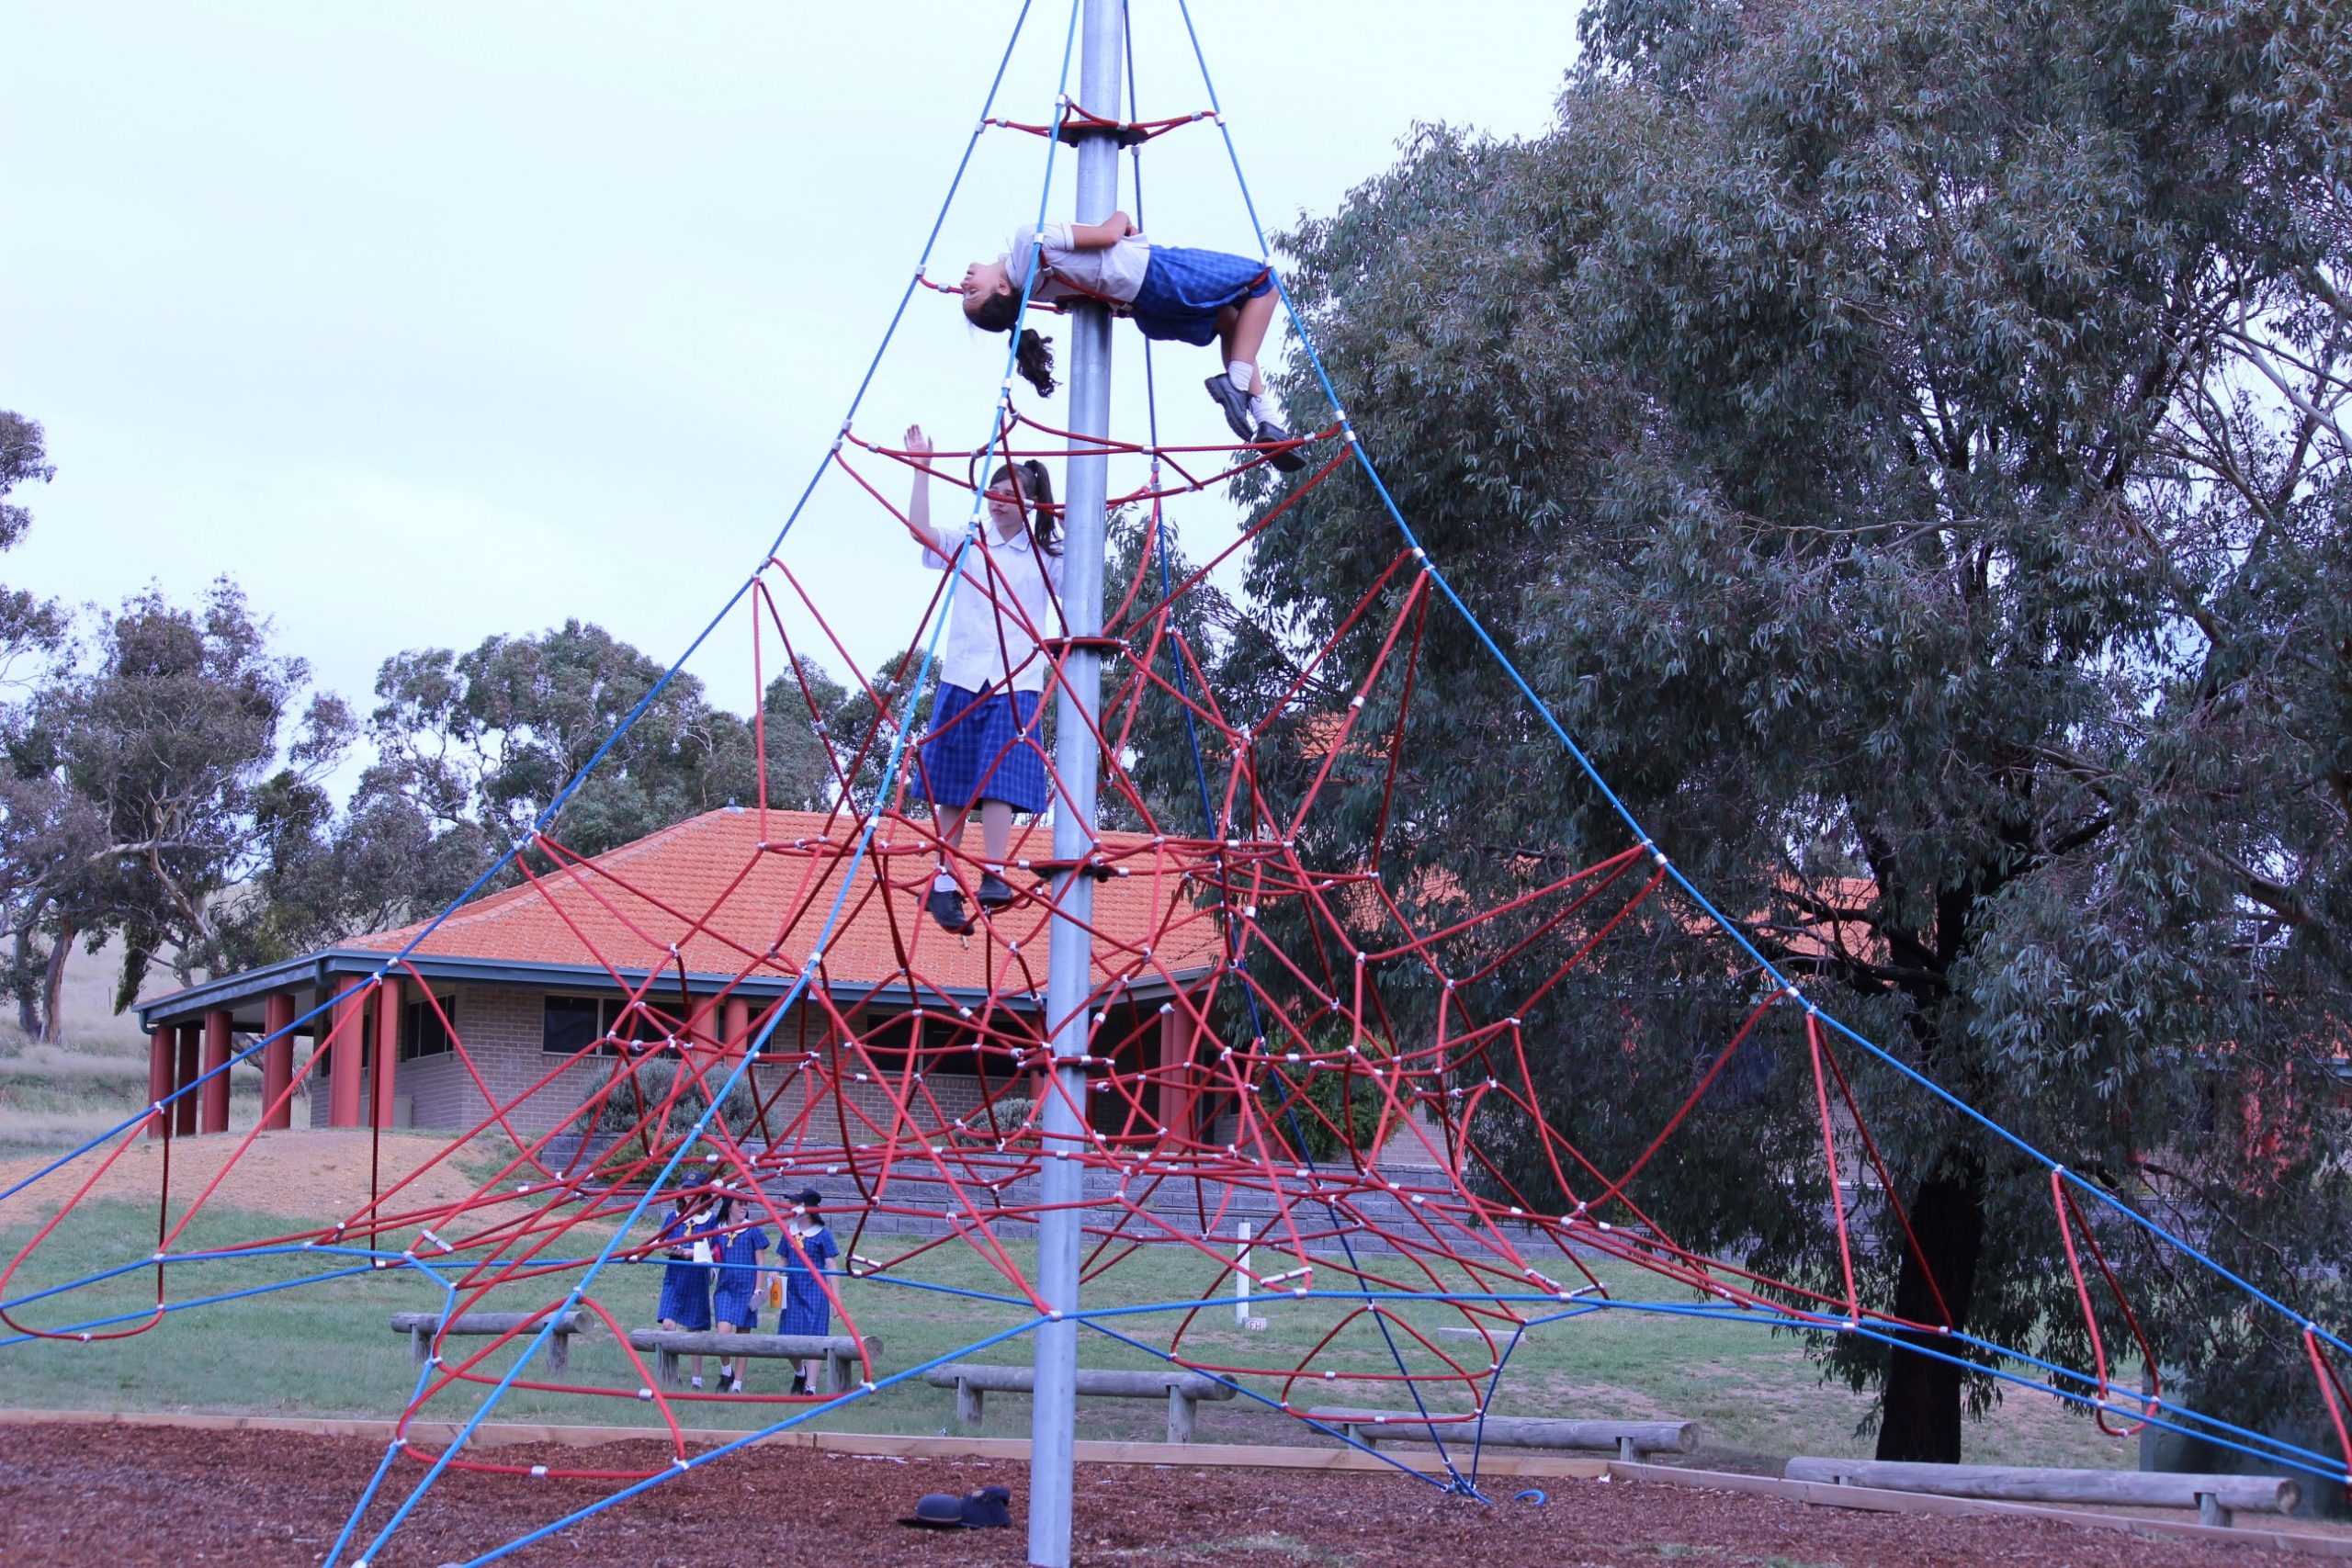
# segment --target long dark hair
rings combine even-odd
[[[1058,525],[1051,485],[1046,465],[1035,459],[1026,459],[1000,467],[991,476],[987,487],[989,491],[1009,491],[1023,503],[1029,517],[1033,542],[1041,554],[1059,557]]]
[[[1024,327],[1021,332],[1015,354],[1016,370],[1044,396],[1051,396],[1056,388],[1052,343],[1034,329]],[[1020,298],[1014,293],[1003,292],[989,294],[967,311],[968,321],[985,331],[1000,333],[1011,330],[1020,318]]]

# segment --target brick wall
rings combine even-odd
[[[604,1079],[610,1064],[594,1057],[567,1066],[543,1051],[543,995],[536,990],[496,987],[458,987],[455,1021],[473,1072],[455,1051],[401,1063],[398,1093],[413,1098],[415,1126],[453,1132],[478,1125],[495,1103],[507,1106],[507,1122],[523,1136],[545,1133],[566,1121]],[[541,1086],[538,1081],[559,1067],[553,1077]]]

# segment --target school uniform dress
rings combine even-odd
[[[1126,306],[1136,324],[1147,338],[1206,345],[1217,339],[1217,317],[1224,309],[1270,293],[1273,287],[1271,270],[1261,262],[1227,253],[1149,243],[1140,233],[1127,236],[1104,248],[1079,249],[1072,244],[1072,224],[1057,222],[1039,230],[1030,224],[1014,231],[1004,259],[1011,285],[1017,293],[1028,279],[1033,254],[1041,250],[1046,274],[1030,292],[1033,299],[1058,302],[1073,299],[1093,299]]]
[[[715,1242],[716,1280],[711,1295],[714,1319],[746,1333],[757,1332],[758,1308],[759,1258],[768,1246],[765,1233],[758,1227],[748,1227]]]
[[[684,1331],[708,1331],[712,1326],[711,1265],[673,1259],[665,1264],[657,1314],[660,1320],[675,1324]],[[658,1239],[662,1246],[690,1247],[696,1239],[707,1239],[707,1233],[693,1220],[674,1216],[664,1226]]]
[[[776,1332],[786,1335],[827,1335],[831,1329],[831,1305],[817,1272],[826,1268],[838,1255],[838,1247],[829,1228],[822,1225],[799,1237],[800,1251],[796,1250],[788,1235],[778,1246],[785,1269],[785,1295]]]
[[[999,537],[987,523],[967,546],[960,534],[933,526],[922,559],[933,570],[958,567],[933,712],[919,753],[919,785],[934,807],[964,809],[984,799],[1002,800],[1020,812],[1041,813],[1049,801],[1048,771],[1039,738],[1042,694],[1049,667],[1040,641],[1057,630],[1062,558],[1039,550],[1025,526],[1012,539]]]

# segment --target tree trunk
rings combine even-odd
[[[74,921],[66,919],[57,933],[45,967],[42,990],[43,1024],[40,1038],[44,1042],[56,1043],[62,1040],[62,995],[67,962],[77,931]]]
[[[1983,1166],[1973,1150],[1950,1149],[1917,1192],[1909,1214],[1920,1247],[1904,1247],[1894,1308],[1904,1319],[1932,1324],[1941,1320],[1936,1286],[1957,1330],[1967,1323],[1984,1232]],[[1883,1461],[1958,1463],[1962,1459],[1962,1367],[1897,1346],[1890,1348],[1875,1458]],[[1905,1334],[1907,1342],[1951,1352],[1958,1348],[1936,1334]]]
[[[13,951],[19,1031],[28,1041],[38,1041],[44,1038],[40,997],[27,981],[32,960],[32,927],[28,924],[17,928],[13,934]]]

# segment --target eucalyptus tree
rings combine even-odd
[[[2255,1281],[2320,1314],[2341,1311],[2347,1214],[2339,1084],[2352,996],[2352,512],[2346,398],[2352,356],[2352,20],[2306,0],[1596,0],[1552,131],[1510,143],[1430,129],[1334,215],[1289,235],[1292,286],[1350,414],[1424,545],[1659,844],[1810,997],[1923,1074]],[[1866,1213],[1864,1288],[1905,1316],[2066,1358],[2086,1354],[2043,1167],[1884,1065],[1848,1052],[1859,1098],[1920,1243]],[[1499,898],[1537,854],[1598,860],[1629,837],[1456,616],[1436,613],[1424,648],[1385,869],[1398,890]],[[1529,1025],[1548,1114],[1603,1160],[1627,1161],[1764,988],[1752,966],[1670,893],[1652,900]],[[1630,1192],[1675,1235],[1834,1293],[1838,1269],[1806,1054],[1782,1010]],[[2097,1226],[2165,1365],[2188,1371],[2207,1405],[2270,1416],[2312,1395],[2296,1332],[2143,1231]],[[1329,635],[1399,547],[1370,485],[1347,469],[1272,520],[1249,587],[1272,624],[1300,646]],[[1882,1456],[1951,1461],[1997,1385],[1937,1357],[1841,1337],[1815,1347],[1859,1386],[1875,1387]],[[1317,818],[1329,852],[1363,852],[1383,805],[1366,783]],[[1491,1128],[1522,1191],[1562,1198],[1532,1145],[1506,1121]],[[1223,679],[1273,689],[1240,643]],[[1499,975],[1473,1004],[1504,1008],[1525,972]],[[1283,395],[1304,409],[1317,389],[1295,362]],[[1395,686],[1375,692],[1366,723],[1395,722]],[[2099,1300],[2109,1346],[2130,1345],[2120,1315]]]

